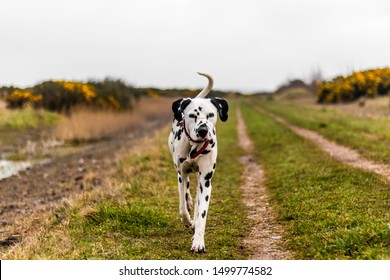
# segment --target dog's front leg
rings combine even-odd
[[[196,199],[195,204],[194,219],[193,226],[195,231],[193,238],[192,246],[191,250],[195,252],[205,252],[205,245],[204,238],[208,211],[211,195],[212,186],[211,184],[211,180],[214,172],[212,168],[202,169],[198,174],[198,187]]]
[[[180,203],[179,204],[179,211],[182,222],[188,227],[189,227],[193,224],[192,223],[188,209],[187,205],[187,201],[189,198],[187,193],[188,189],[187,191],[188,174],[180,172],[178,172],[178,181],[179,199]]]

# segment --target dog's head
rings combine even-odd
[[[187,131],[192,139],[199,140],[209,139],[217,121],[217,114],[224,123],[228,118],[228,111],[229,107],[227,101],[222,98],[185,98],[175,101],[172,105],[172,110],[174,114],[174,118],[179,122],[184,120]]]

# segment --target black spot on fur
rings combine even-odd
[[[210,180],[207,180],[205,183],[205,187],[207,188],[210,187]]]
[[[189,199],[189,194],[187,192],[185,195],[185,200],[188,201]]]
[[[210,201],[209,200],[209,196],[207,194],[205,198],[206,202]]]
[[[207,119],[211,118],[215,116],[214,113],[210,113],[207,115]]]
[[[182,183],[182,179],[183,178],[179,177],[179,183]]]
[[[214,163],[213,168],[214,170],[216,167],[216,163]]]
[[[201,193],[203,193],[203,187],[201,183],[200,186],[199,185]]]
[[[204,210],[202,214],[202,218],[205,218],[206,214],[206,210]]]
[[[206,180],[210,180],[211,179],[213,175],[213,171],[212,171],[208,173],[207,173],[204,178]]]
[[[179,142],[181,140],[181,136],[183,131],[184,130],[180,129],[179,130],[175,132],[174,137],[174,139],[178,139]]]
[[[187,159],[185,158],[179,158],[179,162],[182,163]]]
[[[198,107],[199,111],[202,111],[202,107]]]
[[[190,186],[190,182],[188,180],[187,182],[187,188],[188,190]]]
[[[211,151],[209,150],[205,150],[200,154],[203,154],[204,155],[209,153]]]

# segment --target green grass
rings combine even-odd
[[[360,117],[350,113],[342,112],[338,110],[329,108],[312,108],[303,106],[298,104],[290,103],[270,102],[263,100],[257,104],[265,109],[270,111],[284,118],[289,122],[296,125],[319,132],[329,139],[341,144],[355,149],[365,157],[388,164],[390,164],[390,116],[374,117]]]
[[[33,128],[37,128],[43,126],[49,126],[53,125],[57,122],[59,118],[58,114],[42,110],[36,110],[27,108],[29,109],[15,110],[0,109],[0,131],[9,130],[20,130]]]
[[[289,129],[246,105],[243,108],[243,114],[247,124],[249,133],[255,143],[256,153],[265,170],[268,186],[272,198],[277,206],[278,218],[285,226],[289,249],[295,252],[297,259],[390,259],[390,183],[383,178],[376,175],[346,166],[336,161],[309,142],[292,133]]]
[[[242,239],[247,236],[250,223],[247,218],[246,208],[242,204],[240,191],[242,168],[238,159],[243,154],[237,143],[235,112],[235,102],[231,102],[230,121],[218,125],[218,144],[219,152],[216,175],[213,179],[213,189],[206,231],[206,254],[195,254],[190,251],[192,234],[179,220],[177,184],[172,161],[167,146],[168,129],[123,158],[118,167],[116,176],[101,189],[87,193],[76,199],[68,206],[55,210],[55,217],[51,217],[43,229],[5,258],[30,259],[222,259],[246,259],[249,253],[242,246]],[[285,229],[284,240],[297,259],[390,259],[390,182],[380,176],[344,165],[336,161],[309,141],[297,136],[287,128],[257,110],[257,106],[269,106],[260,103],[240,101],[243,115],[248,127],[248,131],[255,145],[255,154],[265,171],[267,185],[278,219]],[[302,110],[297,113],[285,106],[269,105],[273,112],[287,111],[283,116],[291,121],[293,116],[306,115],[310,124],[315,126],[314,116],[322,111],[308,115]],[[328,130],[329,135],[339,133],[339,129]],[[387,136],[386,132],[378,131],[377,135]],[[348,120],[346,128],[350,125]]]
[[[191,252],[192,234],[180,221],[178,206],[177,179],[167,145],[168,132],[161,134],[141,152],[130,154],[122,160],[118,168],[117,178],[107,187],[117,189],[119,193],[111,196],[104,195],[99,199],[89,199],[78,202],[75,206],[65,208],[57,215],[61,219],[55,219],[50,224],[50,229],[41,234],[32,248],[21,248],[21,251],[13,256],[17,258],[72,259],[245,259],[247,255],[241,245],[241,238],[246,235],[247,220],[244,206],[242,205],[240,188],[242,167],[237,164],[241,151],[237,146],[236,126],[234,110],[228,122],[218,125],[219,153],[216,173],[213,179],[213,189],[209,212],[205,238],[207,254],[196,254]],[[192,194],[195,198],[194,185],[195,177],[192,177]]]

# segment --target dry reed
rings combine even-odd
[[[71,112],[70,116],[63,116],[60,120],[54,131],[54,137],[61,140],[72,141],[90,141],[108,138],[121,133],[129,133],[135,130],[147,127],[149,122],[168,120],[171,114],[171,104],[174,99],[166,98],[143,98],[137,103],[132,111],[119,112],[95,110],[84,108],[77,108]]]

